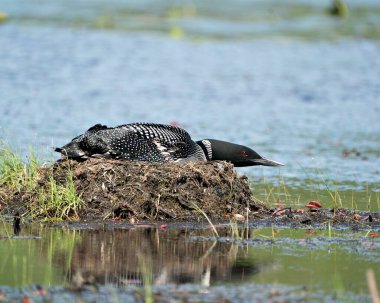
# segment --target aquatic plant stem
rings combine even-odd
[[[330,221],[328,223],[328,230],[329,238],[333,237],[332,236],[332,231]]]
[[[218,241],[215,240],[213,243],[207,250],[199,259],[199,260],[203,260],[209,256],[218,242]]]
[[[237,224],[236,220],[232,219],[230,222],[231,234],[235,239],[240,240],[241,240],[241,238],[239,234],[238,223]]]
[[[214,225],[209,218],[205,212],[197,205],[193,202],[192,203],[193,207],[194,205],[195,210],[202,214],[206,219],[212,228],[213,231],[217,238],[219,238],[219,235]]]
[[[380,303],[380,299],[376,281],[375,274],[373,269],[368,269],[366,273],[367,282],[368,286],[372,299],[372,303]]]
[[[246,238],[248,241],[249,235],[249,217],[248,219],[249,212],[249,208],[247,205],[246,212],[246,222],[245,220],[246,226]]]
[[[143,281],[144,293],[144,297],[145,303],[152,303],[154,302],[152,286],[153,281],[152,280],[152,262],[150,256],[149,258],[143,257],[139,255],[138,258],[139,267],[142,275]]]

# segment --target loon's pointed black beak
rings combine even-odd
[[[250,159],[249,162],[250,160],[253,164],[254,165],[273,166],[284,166],[284,164],[280,162],[272,160],[266,158],[263,158],[259,159]]]
[[[259,165],[266,166],[273,166],[271,167],[278,166],[284,166],[284,164],[276,161],[264,158],[258,158],[254,159],[234,160],[230,161],[234,164],[235,167],[240,167],[255,166]]]

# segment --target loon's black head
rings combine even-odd
[[[237,167],[241,167],[258,165],[269,166],[280,166],[285,164],[264,158],[257,153],[253,150],[248,147],[224,141],[211,139],[206,139],[195,142],[201,146],[206,155],[208,160],[223,160],[228,161],[232,163]]]
[[[54,151],[59,152],[65,157],[78,160],[83,160],[87,159],[89,155],[91,155],[87,149],[84,142],[89,139],[91,139],[91,136],[101,130],[107,129],[108,127],[100,124],[96,124],[90,128],[83,134],[76,137],[70,142],[65,145],[61,147],[56,147]]]

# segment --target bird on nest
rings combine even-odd
[[[101,124],[97,124],[88,129],[85,133],[78,136],[64,146],[55,148],[55,151],[60,152],[64,157],[81,161],[91,158],[100,158],[129,160],[164,163],[169,162],[202,161],[222,160],[230,162],[237,167],[253,166],[257,165],[270,166],[280,166],[284,164],[263,157],[250,148],[245,146],[224,141],[212,139],[205,139],[198,141],[193,141],[188,132],[181,128],[175,126],[150,123],[132,123],[122,125],[115,127],[108,127]]]

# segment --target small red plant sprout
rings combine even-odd
[[[322,206],[321,202],[317,201],[310,201],[309,203],[304,206],[307,207],[311,209],[317,209],[322,208]]]
[[[279,209],[275,211],[272,213],[272,216],[277,216],[286,214],[288,211],[288,209]]]
[[[122,220],[122,214],[117,215],[119,216],[114,216],[111,220],[115,222],[118,221]]]

